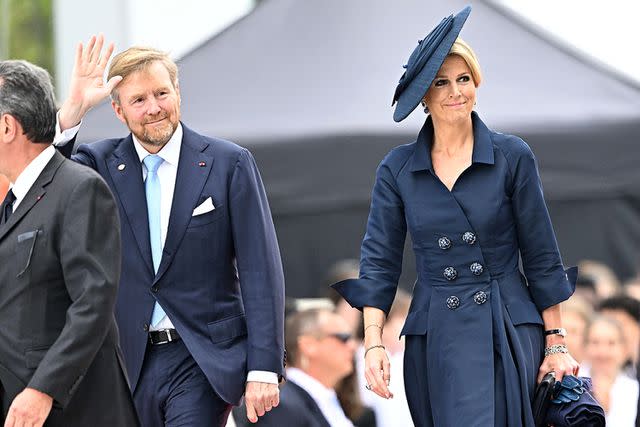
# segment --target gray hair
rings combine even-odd
[[[31,142],[40,143],[51,143],[55,136],[56,114],[56,105],[53,87],[49,73],[42,68],[23,60],[6,60],[0,62],[0,115],[9,114],[15,118],[22,126],[24,133]]]

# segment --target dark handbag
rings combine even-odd
[[[536,388],[532,406],[535,426],[538,427],[546,427],[547,425],[546,420],[547,412],[551,403],[554,388],[556,380],[554,374],[551,372],[545,375],[540,383]]]

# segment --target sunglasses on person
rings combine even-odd
[[[330,337],[334,338],[338,340],[344,344],[348,343],[349,341],[353,339],[353,335],[350,333],[345,333],[336,333],[326,334],[325,337]]]

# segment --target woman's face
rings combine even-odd
[[[607,321],[601,319],[593,322],[588,330],[586,349],[586,356],[592,367],[592,374],[603,374],[612,376],[618,373],[627,357],[627,353],[620,330]]]
[[[425,96],[424,100],[435,122],[447,122],[454,123],[461,120],[468,120],[476,100],[476,87],[470,69],[464,59],[457,55],[449,55],[445,60],[432,83]]]

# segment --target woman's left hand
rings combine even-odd
[[[556,353],[545,357],[540,367],[537,382],[540,383],[546,374],[553,371],[555,375],[556,380],[561,381],[565,375],[571,375],[578,376],[579,364],[569,353]]]

